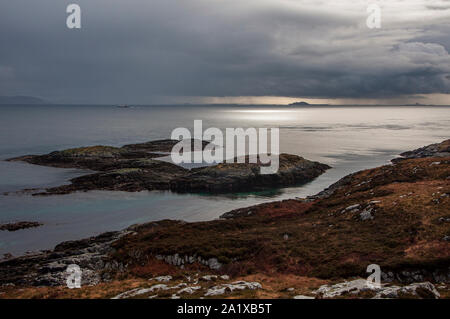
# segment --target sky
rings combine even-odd
[[[40,97],[55,103],[136,104],[207,103],[267,103],[282,104],[300,100],[316,103],[371,103],[390,104],[415,103],[450,104],[450,0],[221,0],[9,0],[0,2],[0,95],[27,95]],[[81,7],[81,29],[68,29],[66,8],[73,2]],[[373,2],[381,7],[381,28],[370,29],[367,25],[368,7]]]

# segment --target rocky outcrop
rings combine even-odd
[[[406,159],[418,158],[437,157],[450,157],[450,138],[440,143],[432,144],[412,151],[408,151],[400,154],[401,157],[394,159],[393,162],[400,161]]]
[[[71,180],[71,184],[47,189],[46,192],[33,194],[36,195],[46,195],[65,194],[77,191],[104,190],[117,191],[123,191],[134,192],[146,190],[168,190],[170,187],[170,181],[175,178],[185,174],[189,171],[177,165],[165,162],[149,159],[139,160],[128,163],[130,167],[86,175],[75,178]]]
[[[448,160],[441,162],[438,158],[446,158],[450,157],[450,139],[439,143],[429,145],[412,151],[408,151],[400,154],[400,157],[391,160],[392,163],[395,164],[405,160],[411,159],[428,158],[435,157],[437,160],[430,163],[429,166],[436,165],[443,165],[448,164]],[[307,197],[309,200],[313,200],[321,198],[325,198],[330,196],[334,194],[338,189],[343,188],[349,187],[351,185],[351,181],[354,180],[354,176],[355,176],[361,172],[357,172],[348,175],[336,182],[317,194],[312,196]],[[386,169],[385,173],[380,175],[384,180],[389,181],[386,178],[389,171],[393,171],[396,169],[392,168],[390,169]],[[363,186],[366,184],[370,184],[371,181],[364,181],[358,186]],[[412,173],[418,173],[413,170]]]
[[[436,269],[432,270],[424,269],[406,269],[396,272],[388,271],[390,272],[382,272],[381,277],[382,281],[387,283],[396,282],[407,284],[423,281],[426,279],[430,280],[436,283],[450,283],[450,265],[448,268]]]
[[[317,295],[316,298],[320,298],[329,299],[343,297],[365,298],[370,297],[375,299],[408,298],[437,299],[441,296],[433,284],[429,282],[415,283],[405,286],[401,286],[391,285],[393,286],[381,285],[377,286],[373,284],[369,284],[366,279],[356,279],[358,280],[348,281],[333,285],[324,285],[314,292]]]
[[[178,254],[173,255],[165,255],[167,256],[157,255],[155,257],[156,259],[165,261],[165,262],[174,266],[184,267],[185,265],[190,264],[197,262],[206,266],[213,270],[218,270],[223,266],[216,258],[212,258],[206,259],[196,255],[192,256],[181,256]]]
[[[317,162],[312,162],[295,155],[281,154],[279,161],[279,171],[274,174],[260,174],[261,163],[249,163],[248,158],[242,163],[226,163],[189,170],[177,165],[154,159],[162,156],[161,151],[166,156],[179,141],[173,140],[161,140],[138,144],[126,145],[120,148],[107,146],[96,146],[77,148],[54,152],[44,155],[32,155],[15,158],[9,161],[23,161],[34,164],[57,167],[90,169],[98,172],[78,177],[71,180],[71,184],[47,189],[45,192],[36,193],[33,195],[46,195],[65,194],[77,191],[102,190],[121,191],[164,190],[170,190],[178,192],[228,192],[232,191],[282,187],[308,182],[321,174],[331,167]],[[191,146],[195,151],[195,143],[191,142]],[[208,142],[203,142],[202,149],[206,146]]]
[[[20,222],[4,224],[0,224],[0,231],[15,231],[23,229],[32,228],[38,227],[43,225],[42,223],[36,222],[32,222],[22,221]]]
[[[279,170],[274,174],[261,174],[260,169],[263,165],[260,163],[249,163],[247,158],[245,163],[224,163],[209,167],[194,169],[188,174],[177,178],[171,181],[171,189],[177,191],[190,191],[227,192],[243,190],[253,190],[259,188],[273,188],[294,185],[304,183],[310,181],[323,173],[330,168],[328,165],[316,162],[309,161],[299,156],[287,154],[279,154]]]
[[[146,294],[151,293],[157,292],[161,290],[165,290],[174,289],[164,284],[158,284],[154,285],[149,288],[136,288],[122,293],[112,298],[113,299],[126,299],[135,297]]]
[[[205,296],[215,296],[224,295],[228,292],[232,292],[236,290],[245,290],[247,289],[252,290],[261,289],[262,287],[260,283],[256,282],[237,281],[230,284],[223,284],[212,287],[205,293]]]
[[[89,169],[95,171],[110,171],[131,168],[144,168],[147,164],[146,160],[160,157],[170,152],[174,145],[180,142],[177,140],[157,140],[144,143],[126,145],[122,147],[103,146],[101,145],[75,148],[52,152],[44,155],[28,155],[9,159],[8,161],[24,161],[32,164],[63,168],[72,168]],[[191,140],[192,149],[194,150],[195,143]],[[209,143],[204,141],[203,148]]]
[[[121,263],[110,259],[109,256],[112,250],[111,245],[116,240],[125,235],[130,234],[130,230],[125,230],[120,232],[109,232],[98,236],[76,241],[72,241],[64,242],[56,246],[54,250],[44,251],[2,261],[0,261],[0,286],[11,284],[18,286],[56,286],[65,285],[68,274],[66,271],[68,266],[74,264],[78,265],[82,271],[82,285],[94,285],[105,279],[109,279],[109,273],[125,270],[125,266]]]
[[[177,284],[172,283],[160,284],[155,284],[148,287],[140,287],[125,291],[113,297],[112,299],[148,298],[151,299],[164,297],[164,295],[169,296],[172,299],[178,299],[181,295],[188,296],[194,294],[204,297],[224,297],[232,293],[241,292],[247,290],[253,290],[262,289],[262,285],[257,282],[249,282],[241,280],[228,283],[222,283],[218,285],[212,286],[207,282],[200,284],[180,282]]]

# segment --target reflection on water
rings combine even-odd
[[[280,196],[284,193],[282,189],[267,189],[269,190],[263,190],[250,192],[246,192],[226,193],[222,194],[200,193],[195,193],[196,195],[208,198],[223,199],[244,199],[254,196],[252,197],[271,198],[275,198]]]
[[[255,192],[219,195],[203,194],[174,194],[170,192],[143,192],[135,193],[98,191],[47,197],[34,197],[27,195],[0,195],[0,223],[20,220],[39,221],[45,223],[42,227],[14,232],[0,231],[0,253],[11,252],[16,255],[29,250],[50,248],[61,241],[77,239],[112,230],[122,229],[132,224],[169,218],[196,221],[213,219],[230,210],[266,202],[315,194],[347,174],[363,169],[386,164],[400,152],[447,139],[450,120],[450,108],[440,107],[322,107],[290,108],[253,106],[243,107],[138,107],[126,109],[104,106],[43,106],[15,107],[0,107],[0,159],[27,154],[41,154],[64,148],[93,145],[120,145],[170,137],[171,131],[177,127],[185,127],[191,130],[195,119],[202,119],[204,128],[217,127],[221,129],[228,127],[280,127],[280,151],[295,154],[330,165],[334,167],[310,183],[296,187]],[[0,161],[0,193],[30,188],[56,186],[87,172]]]

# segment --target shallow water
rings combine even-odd
[[[0,106],[0,113],[0,193],[20,190],[26,188],[40,188],[59,185],[66,182],[71,178],[86,173],[80,170],[50,168],[21,163],[1,161],[6,158],[28,154],[43,154],[54,150],[89,145],[120,145],[170,137],[171,131],[178,126],[192,129],[194,119],[203,119],[203,128],[216,127],[223,129],[227,127],[280,127],[280,150],[329,164],[334,167],[312,182],[302,186],[257,193],[217,196],[197,194],[174,194],[170,192],[143,192],[135,193],[99,191],[47,197],[33,197],[29,195],[0,195],[0,223],[24,220],[44,222],[44,226],[38,228],[11,232],[0,231],[0,254],[8,252],[21,254],[28,250],[47,249],[64,240],[73,240],[111,230],[119,230],[132,224],[168,218],[194,221],[214,219],[229,210],[268,201],[313,195],[349,173],[384,164],[401,152],[449,138],[450,107],[315,107],[295,108],[268,106],[174,106],[119,108],[112,106]]]

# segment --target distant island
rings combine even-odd
[[[288,105],[290,106],[309,106],[310,104],[306,102],[302,101],[300,102],[295,102]]]
[[[0,105],[7,105],[28,104],[44,104],[49,103],[44,100],[36,97],[28,96],[0,96]]]
[[[295,102],[288,105],[290,106],[329,106],[329,104],[312,104],[302,101],[298,102]]]

